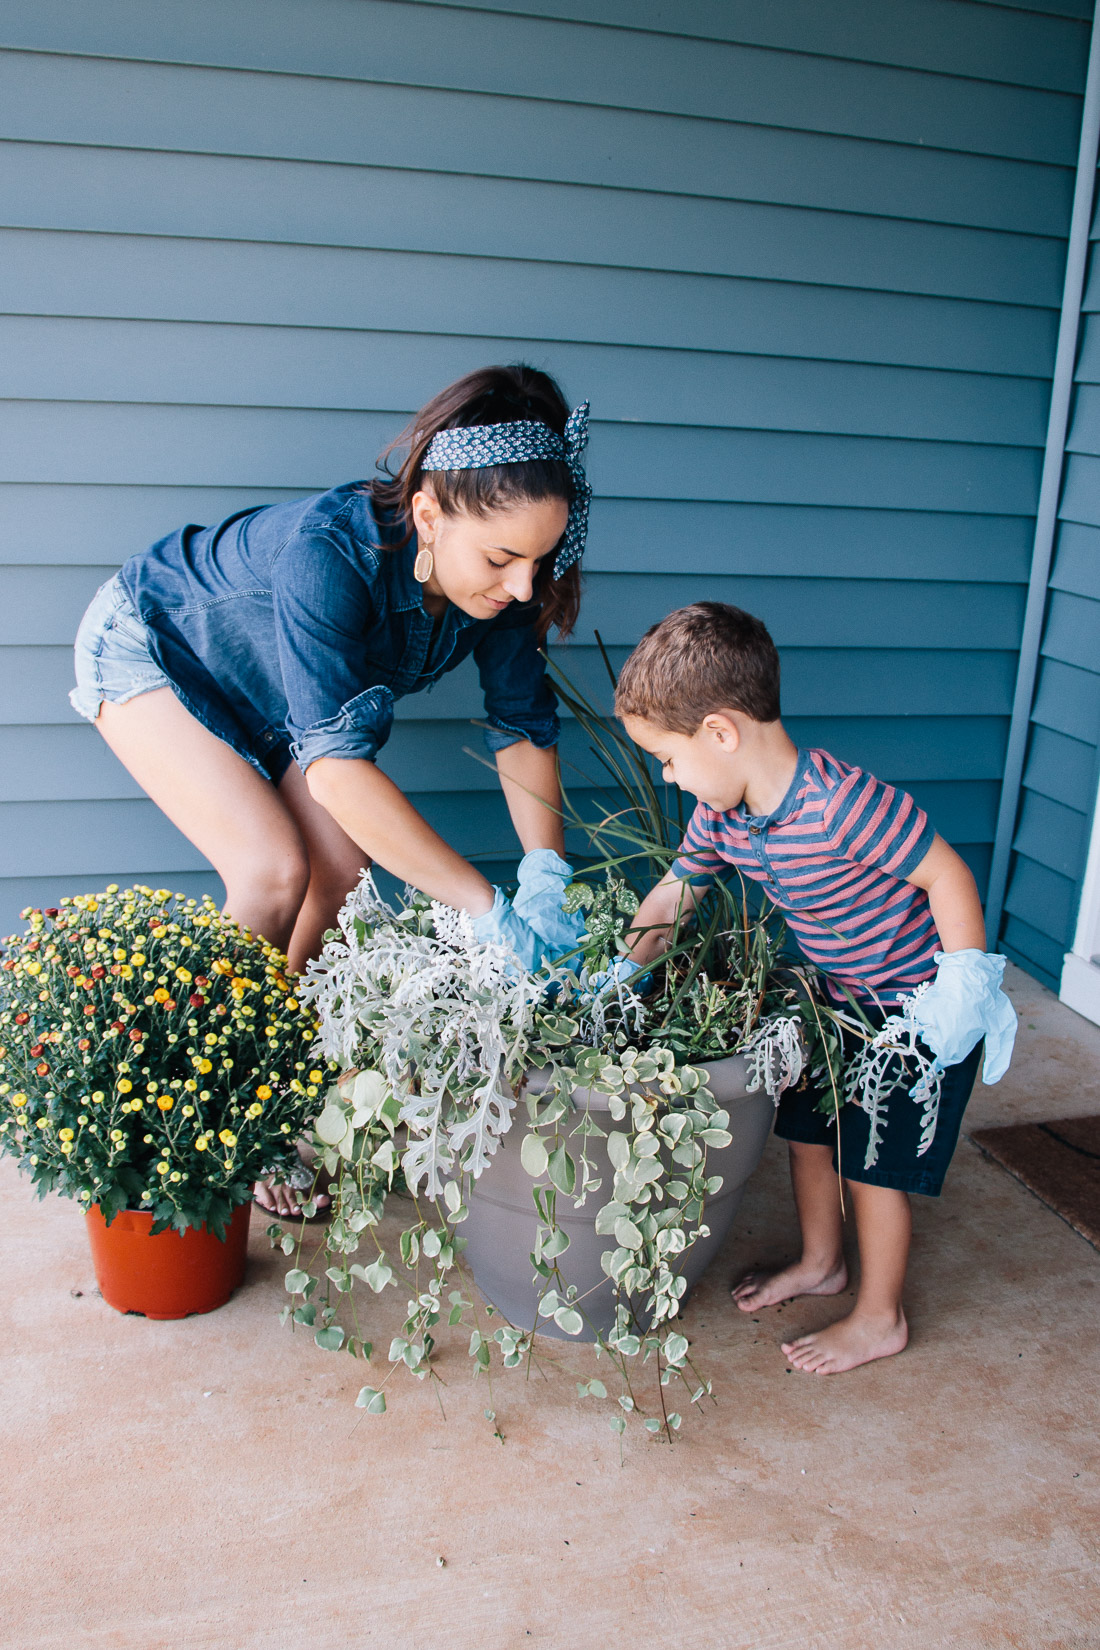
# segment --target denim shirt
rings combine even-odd
[[[559,723],[535,632],[538,603],[515,604],[491,620],[474,619],[450,603],[437,620],[426,611],[412,570],[417,543],[398,548],[399,529],[379,516],[364,482],[352,482],[308,498],[246,510],[213,527],[186,526],[129,559],[120,571],[123,584],[147,628],[151,653],[189,711],[253,765],[277,783],[293,758],[303,770],[322,756],[374,759],[391,732],[395,699],[429,687],[473,652],[484,693],[488,747],[493,752],[524,739],[543,749],[558,742]]]

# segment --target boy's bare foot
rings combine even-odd
[[[861,1316],[854,1312],[833,1325],[783,1345],[782,1350],[793,1367],[809,1373],[822,1374],[840,1373],[877,1359],[897,1354],[906,1347],[908,1338],[907,1324],[903,1314],[886,1319]]]
[[[802,1295],[831,1295],[841,1293],[847,1286],[849,1273],[842,1258],[838,1265],[830,1269],[809,1266],[800,1261],[773,1273],[755,1272],[747,1274],[732,1290],[733,1299],[741,1310],[746,1312],[779,1304]]]

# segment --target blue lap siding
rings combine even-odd
[[[765,617],[783,651],[785,711],[797,736],[909,787],[984,879],[997,807],[1044,441],[1091,7],[1073,0],[1021,6],[976,0],[682,0],[518,0],[457,5],[371,0],[99,0],[8,0],[0,29],[0,932],[26,903],[124,878],[214,888],[213,873],[67,706],[72,635],[88,596],[125,556],[183,520],[201,521],[364,474],[416,405],[450,378],[486,360],[526,358],[557,372],[572,399],[591,398],[593,511],[583,619],[565,667],[594,683],[597,628],[617,659],[669,607],[705,596],[738,602]],[[1094,621],[1100,510],[1084,503],[1100,470],[1100,369],[1080,392],[1071,469],[1009,910],[1013,954],[1049,978],[1075,898],[1100,718]],[[495,864],[514,850],[494,777],[462,749],[478,745],[476,685],[463,673],[441,691],[404,702],[383,765],[459,848]],[[568,727],[565,754],[585,765]]]

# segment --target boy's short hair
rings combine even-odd
[[[780,718],[780,668],[777,650],[763,622],[732,605],[716,602],[699,602],[674,611],[648,631],[626,661],[619,676],[615,698],[616,715],[640,717],[672,732],[694,735],[708,713],[735,709],[760,722],[774,722]]]

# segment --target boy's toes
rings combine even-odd
[[[821,1349],[815,1345],[815,1337],[810,1335],[789,1343],[783,1343],[782,1350],[787,1360],[793,1367],[806,1371],[814,1370],[823,1360]]]
[[[731,1290],[732,1298],[742,1310],[751,1310],[758,1305],[762,1287],[767,1280],[767,1274],[757,1273],[748,1273]]]

